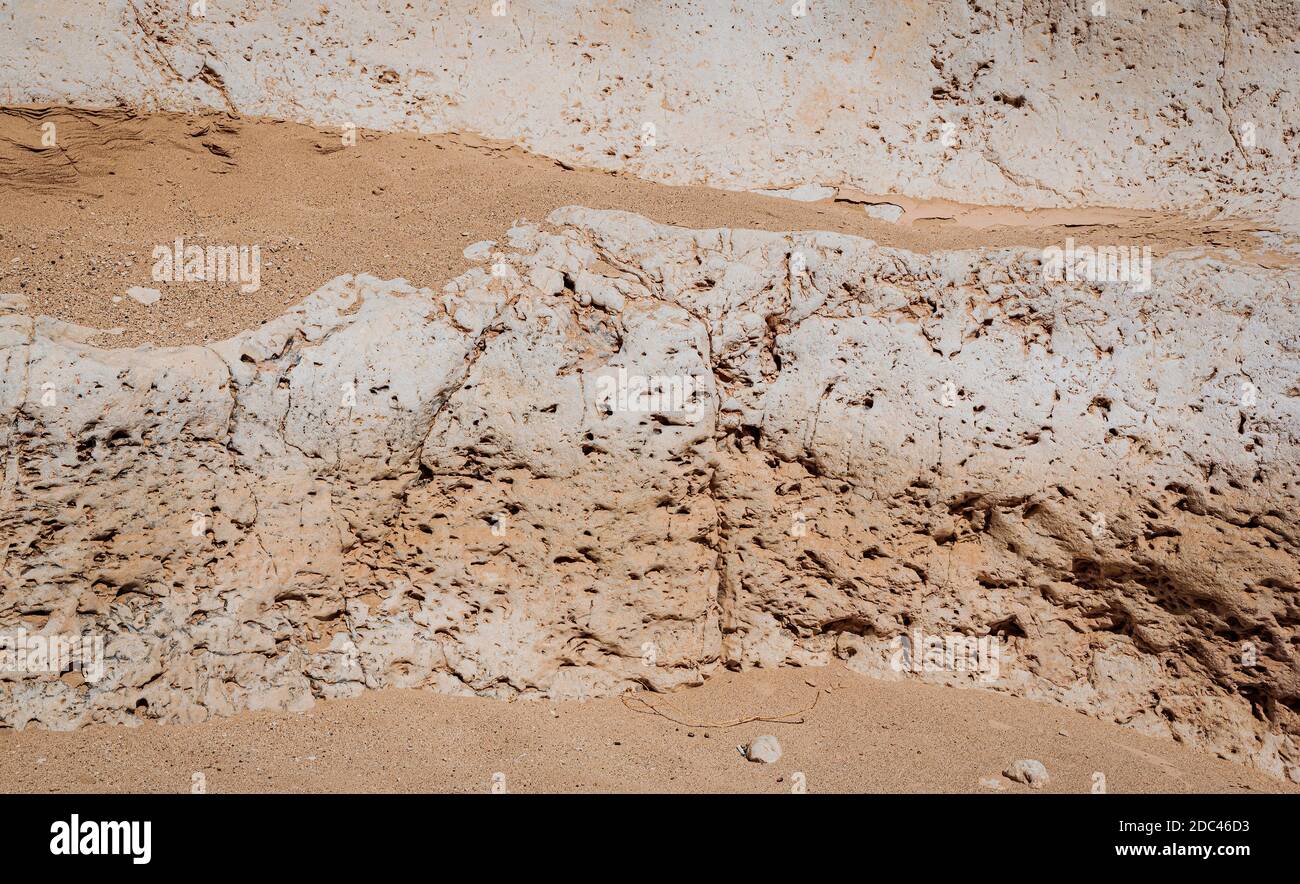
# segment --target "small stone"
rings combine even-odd
[[[1006,787],[1004,783],[1000,779],[993,777],[986,777],[979,780],[979,785],[985,788],[997,791],[1005,791]]]
[[[774,763],[782,757],[782,750],[776,737],[769,735],[765,735],[757,738],[748,745],[745,750],[745,756],[749,761],[770,764]]]
[[[156,289],[140,287],[132,287],[127,290],[126,294],[138,303],[148,306],[157,302],[162,298],[162,293]]]
[[[1034,788],[1040,788],[1051,780],[1046,768],[1040,761],[1029,759],[1022,759],[1015,762],[1003,772],[1005,776],[1014,781],[1024,783]]]
[[[897,222],[899,218],[903,215],[903,211],[902,207],[889,203],[880,203],[876,204],[869,204],[864,207],[867,215],[875,219],[890,222]]]

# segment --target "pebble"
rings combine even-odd
[[[1050,776],[1046,768],[1040,761],[1029,759],[1022,759],[1015,762],[1002,773],[1011,780],[1027,784],[1034,788],[1039,788],[1050,781]]]
[[[146,306],[154,304],[161,299],[162,293],[156,289],[140,287],[132,287],[127,290],[126,294],[134,300],[139,303]]]
[[[771,764],[779,760],[782,755],[782,750],[776,736],[765,735],[757,738],[746,747],[745,756],[749,761]]]
[[[870,204],[865,207],[866,214],[874,219],[892,222],[897,222],[902,215],[904,211],[901,207],[893,204],[885,203],[878,204]]]

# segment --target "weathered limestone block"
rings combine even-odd
[[[1154,259],[1150,286],[1046,280],[1040,252],[1023,249],[911,254],[840,234],[673,229],[630,214],[570,207],[509,233],[505,273],[471,270],[438,293],[363,276],[337,278],[280,319],[210,348],[112,350],[90,344],[87,331],[27,315],[15,301],[0,316],[0,439],[4,442],[0,630],[106,635],[104,678],[13,672],[0,677],[0,725],[74,727],[89,721],[194,721],[247,708],[300,709],[314,700],[395,685],[507,697],[581,697],[694,683],[720,667],[819,665],[835,656],[876,677],[930,679],[1044,699],[1191,743],[1300,781],[1296,485],[1300,443],[1300,330],[1296,274],[1229,253],[1179,252]],[[899,666],[900,650],[917,635],[966,638],[996,651],[995,668]]]
[[[0,91],[6,102],[197,111],[213,109],[343,127],[471,133],[512,141],[569,163],[623,171],[654,180],[784,192],[796,198],[889,194],[1031,208],[1113,206],[1212,216],[1221,210],[1291,227],[1300,223],[1296,136],[1300,7],[1288,2],[1110,2],[1099,16],[1093,2],[928,0],[740,3],[686,1],[574,3],[554,0],[455,0],[433,4],[362,0],[332,4],[259,0],[206,3],[202,16],[179,0],[47,0],[9,4],[0,14]]]

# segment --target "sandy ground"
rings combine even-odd
[[[697,687],[669,694],[637,694],[682,723],[625,705],[618,697],[587,702],[503,701],[394,689],[368,693],[356,699],[324,702],[303,714],[251,713],[194,726],[143,724],[135,729],[93,726],[69,734],[35,730],[0,732],[0,792],[189,792],[194,772],[203,772],[208,792],[489,792],[498,772],[509,792],[789,792],[801,781],[809,792],[1031,792],[1000,773],[1022,757],[1042,761],[1053,779],[1042,791],[1088,793],[1101,772],[1108,792],[1191,792],[1300,791],[1247,768],[1064,709],[983,691],[867,679],[837,665],[826,669],[793,669],[724,673]],[[772,765],[747,761],[736,749],[764,733],[778,737],[784,755]],[[808,707],[816,696],[817,704],[796,723],[753,722],[730,727],[706,726],[759,715],[773,716]],[[991,779],[1002,791],[980,783]]]
[[[276,317],[336,275],[363,271],[436,289],[472,265],[461,255],[467,244],[500,237],[518,219],[540,222],[556,207],[570,204],[635,211],[659,221],[695,228],[746,227],[773,230],[815,229],[848,232],[916,251],[985,246],[1062,244],[1068,235],[1085,242],[1149,245],[1157,255],[1177,247],[1236,248],[1265,263],[1282,259],[1260,248],[1250,224],[1232,221],[1202,222],[1118,210],[1029,212],[890,198],[907,211],[899,224],[868,218],[863,203],[886,198],[856,193],[814,203],[698,187],[670,187],[603,172],[572,169],[513,147],[470,137],[358,132],[355,146],[343,146],[341,135],[291,123],[217,115],[138,115],[130,110],[0,109],[0,291],[24,294],[33,312],[123,333],[113,339],[119,345],[199,343],[222,339]],[[189,245],[259,245],[262,259],[261,289],[245,295],[232,284],[185,283],[160,286],[150,279],[153,248],[181,237]],[[147,307],[124,295],[132,285],[161,289],[164,299]],[[46,123],[54,124],[55,145],[41,144]]]

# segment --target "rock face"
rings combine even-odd
[[[1300,305],[1295,275],[1229,254],[1176,253],[1154,261],[1151,288],[1045,280],[1039,251],[909,253],[840,234],[671,229],[634,215],[566,207],[541,226],[517,226],[484,264],[435,293],[365,276],[336,278],[279,320],[211,347],[102,349],[77,327],[25,315],[14,297],[0,316],[0,632],[105,635],[104,676],[95,682],[38,673],[0,675],[0,725],[64,728],[145,717],[190,722],[247,708],[301,709],[322,698],[392,685],[506,697],[578,697],[694,683],[719,667],[818,665],[836,655],[864,673],[975,685],[1058,703],[1189,742],[1300,781],[1300,615],[1296,467],[1300,454]]]
[[[900,0],[888,3],[809,0],[761,3],[638,2],[562,3],[551,0],[457,0],[437,4],[358,0],[349,3],[183,2],[176,0],[44,0],[0,9],[0,90],[6,102],[128,106],[190,111],[215,108],[334,126],[473,132],[518,142],[550,157],[673,183],[707,183],[735,189],[788,189],[796,196],[824,196],[843,190],[1024,207],[1114,206],[1205,214],[1221,210],[1300,225],[1294,122],[1299,117],[1300,7],[1288,2],[1108,2],[1073,0]]]

